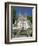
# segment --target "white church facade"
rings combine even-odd
[[[23,27],[24,30],[28,30],[26,29],[31,28],[31,24],[30,20],[27,20],[27,16],[19,15],[18,19],[16,22],[15,20],[15,25],[16,23],[18,21],[17,26],[15,27],[13,27],[13,29],[17,29],[22,30]]]

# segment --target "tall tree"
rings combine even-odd
[[[15,7],[11,7],[11,12],[12,16],[13,24],[15,23],[16,15],[16,8]]]
[[[27,19],[30,20],[31,24],[32,22],[32,16],[27,16]]]

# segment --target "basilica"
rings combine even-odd
[[[23,30],[21,29],[26,30],[29,28],[31,28],[31,24],[32,25],[30,21],[31,20],[27,20],[27,16],[23,16],[22,14],[22,16],[20,15],[17,20],[18,21],[15,21],[16,26],[14,27],[13,25],[13,29],[16,29]]]

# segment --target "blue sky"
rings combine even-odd
[[[28,16],[32,16],[32,8],[31,7],[27,8],[29,7],[25,8],[27,7],[23,8],[25,7],[16,7],[16,14],[18,17],[20,13],[21,14],[25,16],[25,15]]]

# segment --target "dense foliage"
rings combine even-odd
[[[32,22],[32,16],[27,16],[27,19],[30,20],[31,24]]]
[[[13,21],[13,25],[14,24],[16,17],[16,8],[15,7],[11,7],[11,14],[13,18],[12,17]]]

